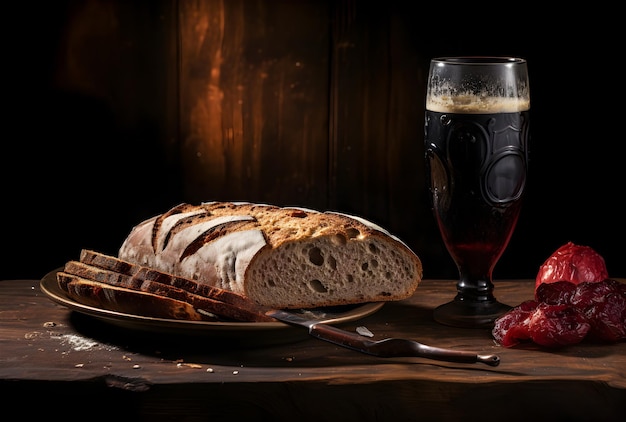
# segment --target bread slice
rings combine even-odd
[[[109,255],[88,249],[82,249],[80,255],[80,262],[124,275],[131,276],[135,282],[150,281],[172,286],[172,288],[181,289],[187,292],[217,301],[225,303],[260,314],[264,314],[268,309],[236,293],[226,290],[199,283],[193,280],[168,273],[129,262],[114,256]]]
[[[118,288],[134,290],[180,301],[190,305],[198,312],[206,316],[212,316],[214,320],[223,320],[253,322],[267,322],[276,320],[264,314],[267,310],[244,298],[238,297],[230,292],[225,292],[235,304],[222,301],[218,299],[221,295],[217,291],[213,297],[200,295],[172,285],[175,281],[184,282],[181,278],[127,263],[114,257],[98,253],[94,251],[83,251],[80,259],[97,258],[101,262],[109,262],[125,270],[126,274],[103,268],[78,261],[70,261],[65,264],[63,274],[73,275],[88,280],[113,286]],[[194,285],[193,280],[186,285]],[[155,305],[154,299],[151,304]]]
[[[204,314],[194,308],[191,304],[175,299],[151,293],[125,288],[83,278],[79,276],[62,272],[57,272],[57,280],[60,286],[72,299],[81,304],[107,310],[129,314],[157,318],[198,321],[214,321],[218,320],[216,316],[211,314]]]
[[[422,265],[420,259],[407,245],[384,229],[362,218],[337,213],[241,202],[210,202],[197,205],[182,204],[138,224],[131,231],[120,247],[118,257],[123,260],[195,281],[200,284],[234,292],[264,306],[285,309],[309,308],[405,299],[413,294],[422,278]]]

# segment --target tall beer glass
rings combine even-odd
[[[495,319],[511,308],[495,299],[492,276],[494,268],[509,242],[518,220],[527,175],[530,99],[526,60],[519,58],[495,57],[448,57],[432,59],[428,79],[425,122],[425,153],[428,185],[431,196],[433,213],[446,247],[459,271],[456,298],[434,309],[434,319],[442,324],[462,327],[491,328]]]

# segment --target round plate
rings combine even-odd
[[[80,313],[88,315],[121,327],[153,332],[190,335],[206,334],[230,337],[234,336],[238,337],[261,334],[265,336],[272,333],[282,333],[287,331],[296,330],[306,334],[308,330],[304,327],[296,327],[280,322],[225,322],[181,320],[157,318],[123,313],[85,305],[75,301],[66,294],[59,286],[56,279],[56,273],[62,269],[57,269],[48,273],[41,279],[40,284],[41,291],[55,302]],[[383,306],[385,302],[374,302],[364,304],[297,310],[290,310],[290,312],[303,314],[308,319],[318,320],[322,323],[329,324],[337,324],[357,320],[373,314]]]

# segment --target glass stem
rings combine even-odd
[[[496,300],[493,294],[494,286],[491,280],[491,276],[471,276],[461,273],[460,278],[457,284],[457,294],[455,298],[456,301],[471,302],[491,302]]]

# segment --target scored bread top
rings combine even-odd
[[[319,211],[296,207],[282,207],[244,202],[207,202],[199,205],[181,204],[134,227],[119,249],[119,258],[182,276],[243,295],[265,306],[288,308],[327,306],[406,298],[414,292],[422,276],[421,261],[404,243],[384,229],[364,219],[339,213]]]

